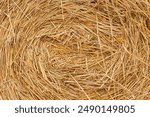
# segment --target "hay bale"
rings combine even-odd
[[[150,99],[150,0],[31,0],[1,0],[0,3],[0,99]]]

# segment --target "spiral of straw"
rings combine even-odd
[[[0,99],[4,100],[30,100],[34,99],[39,100],[72,100],[90,100],[107,99],[112,100],[121,99],[150,99],[150,0],[0,0]]]

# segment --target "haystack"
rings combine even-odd
[[[28,100],[34,99],[47,100],[56,99],[60,100],[65,99],[83,99],[81,100],[94,99],[150,99],[150,0],[0,0],[0,99],[15,100],[15,99]]]

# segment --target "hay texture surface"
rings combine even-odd
[[[0,0],[0,99],[70,99],[150,99],[150,0]]]

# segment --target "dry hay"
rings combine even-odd
[[[0,99],[150,99],[150,0],[0,0]]]

